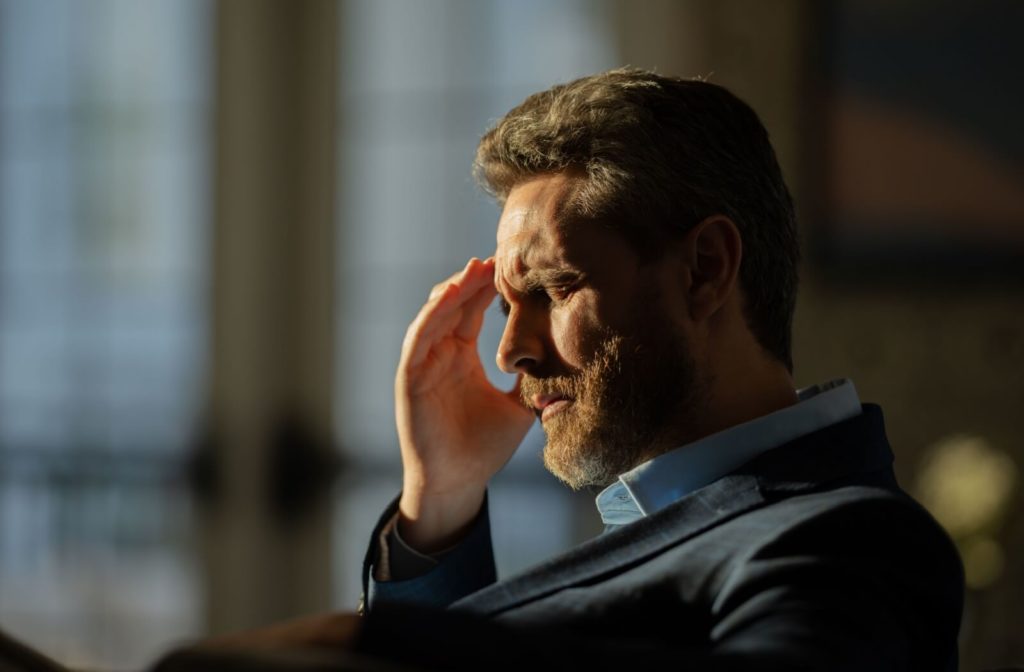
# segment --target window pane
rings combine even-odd
[[[189,511],[187,497],[176,476],[202,400],[206,331],[209,141],[212,4],[201,0],[3,0],[0,4],[0,534],[0,624],[59,658],[78,665],[136,667],[148,662],[164,645],[198,628],[198,582],[188,558]]]

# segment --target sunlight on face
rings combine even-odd
[[[695,364],[685,335],[672,325],[681,307],[671,298],[673,277],[656,260],[644,264],[620,231],[599,222],[565,222],[560,215],[563,202],[573,185],[571,178],[556,175],[537,178],[512,189],[498,225],[495,281],[508,320],[496,359],[504,371],[522,374],[522,400],[539,414],[548,439],[543,458],[548,469],[572,488],[605,484],[650,456],[660,446],[659,437],[693,412],[694,400],[699,398]]]
[[[527,406],[536,395],[561,394],[572,401],[542,423],[547,439],[543,455],[545,468],[573,489],[610,484],[621,474],[650,458],[663,429],[678,418],[681,409],[691,408],[697,396],[695,366],[684,341],[660,341],[650,333],[629,336],[620,334],[606,336],[590,361],[573,374],[546,378],[523,377],[522,396]]]

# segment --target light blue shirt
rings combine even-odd
[[[848,379],[839,379],[797,391],[798,403],[711,435],[658,456],[619,476],[618,480],[606,488],[597,496],[596,504],[605,525],[624,525],[655,512],[726,475],[763,453],[805,435],[860,414],[861,404],[853,383]]]

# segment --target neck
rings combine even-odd
[[[723,375],[716,377],[711,386],[706,418],[708,425],[705,436],[763,416],[797,403],[798,398],[792,378],[783,365],[768,363],[762,370],[746,369],[742,375]]]
[[[774,360],[758,357],[747,360],[740,358],[730,358],[727,365],[717,367],[711,374],[705,376],[686,409],[681,409],[679,421],[660,436],[645,459],[650,459],[660,454],[795,404],[798,400],[792,378],[785,366]]]

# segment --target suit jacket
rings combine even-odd
[[[963,572],[955,547],[929,514],[897,486],[880,408],[867,404],[861,414],[768,451],[741,468],[644,519],[598,537],[517,576],[496,582],[486,509],[465,541],[433,570],[414,580],[376,583],[371,579],[379,525],[363,570],[369,605],[358,649],[405,663],[444,669],[518,669],[559,665],[605,669],[647,668],[663,664],[676,669],[956,670],[957,639],[963,600]],[[393,515],[397,501],[382,516],[382,523]]]

